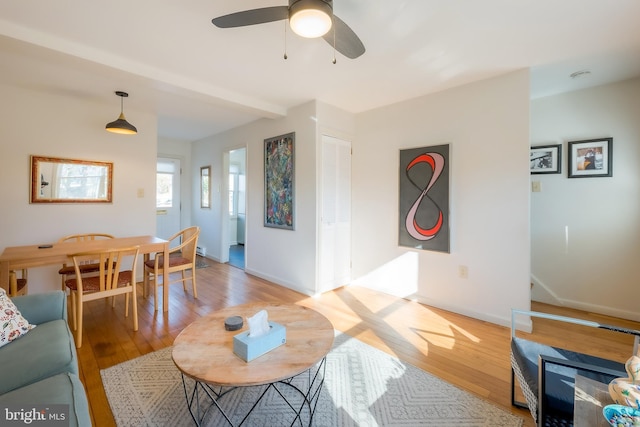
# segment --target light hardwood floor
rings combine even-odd
[[[439,377],[524,418],[526,427],[534,425],[528,411],[511,407],[510,395],[509,328],[500,326],[353,286],[346,287],[312,298],[245,273],[237,268],[207,260],[209,267],[197,269],[198,299],[192,297],[189,282],[186,293],[179,284],[171,285],[169,313],[154,312],[152,298],[143,299],[140,284],[138,289],[139,331],[133,332],[131,318],[124,318],[124,298],[118,298],[114,309],[108,300],[91,302],[86,305],[83,345],[78,351],[81,377],[88,394],[94,426],[98,427],[115,425],[101,382],[100,370],[171,345],[181,330],[198,317],[224,307],[250,302],[278,302],[295,303],[312,308],[325,315],[337,329]],[[631,355],[631,337],[579,326],[561,327],[548,321],[536,320],[532,334],[538,340],[578,351],[583,351],[623,362]],[[534,303],[533,309],[561,314],[639,329],[640,324],[574,310]]]

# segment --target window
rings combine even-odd
[[[200,183],[201,187],[200,190],[200,194],[201,208],[211,208],[211,193],[210,189],[211,175],[211,166],[200,167]]]
[[[229,216],[233,218],[240,214],[245,214],[245,194],[246,178],[244,174],[242,174],[238,165],[230,165],[229,171]]]
[[[163,162],[158,162],[157,167],[156,197],[156,204],[157,208],[169,208],[173,207],[173,182],[175,170],[175,167],[173,163]]]
[[[229,216],[233,218],[237,216],[237,199],[238,177],[238,170],[237,166],[230,166],[229,181]]]

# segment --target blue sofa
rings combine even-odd
[[[29,322],[37,326],[21,337],[0,348],[0,365],[2,372],[0,383],[0,408],[15,408],[20,405],[25,411],[47,405],[69,405],[68,421],[70,426],[91,426],[91,421],[87,398],[84,387],[78,376],[78,360],[73,336],[67,324],[67,299],[65,293],[61,291],[15,297],[11,299],[21,313]]]

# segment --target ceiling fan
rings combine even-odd
[[[289,0],[289,6],[276,6],[247,10],[229,14],[212,19],[212,23],[219,28],[229,28],[246,26],[271,22],[288,19],[292,30],[299,35],[310,38],[322,37],[339,52],[350,59],[354,59],[364,54],[365,48],[362,42],[352,29],[333,13],[333,0]]]

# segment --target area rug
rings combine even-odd
[[[210,265],[205,261],[203,259],[197,258],[196,261],[196,267],[197,269],[206,268]]]
[[[327,356],[326,378],[313,419],[313,426],[322,427],[349,426],[422,426],[515,427],[522,426],[524,420],[512,414],[411,365],[346,335],[338,334],[333,348]],[[102,380],[117,426],[189,426],[194,424],[187,407],[181,376],[171,359],[171,348],[166,348],[101,371]],[[279,399],[276,392],[269,392],[269,398],[264,399],[243,425],[250,426],[274,426],[290,425],[292,420],[287,419],[289,410]],[[237,388],[227,404],[236,411],[256,400],[260,387]],[[223,426],[227,423],[219,417],[219,411],[212,409],[212,414],[204,423],[209,426]]]

